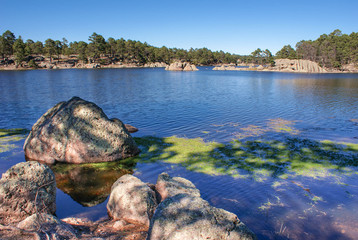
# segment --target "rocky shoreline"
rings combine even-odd
[[[160,63],[158,62],[154,63],[150,63],[142,65],[133,63],[116,63],[105,65],[98,63],[86,63],[88,64],[80,63],[74,64],[68,63],[70,64],[62,63],[54,63],[44,62],[40,64],[36,68],[25,66],[17,66],[14,64],[4,65],[0,65],[0,70],[9,71],[14,70],[12,71],[21,70],[49,70],[72,69],[89,69],[108,68],[112,69],[137,68],[164,68],[168,66],[166,63]]]
[[[172,177],[165,173],[160,174],[155,184],[142,182],[139,178],[127,173],[119,177],[111,186],[107,208],[108,218],[94,222],[81,218],[74,218],[58,219],[54,214],[62,209],[56,209],[56,176],[49,166],[54,166],[54,163],[71,164],[112,162],[137,155],[140,151],[129,132],[138,130],[132,126],[123,124],[120,120],[115,118],[109,119],[100,107],[93,103],[84,100],[78,97],[74,97],[67,101],[60,102],[46,112],[33,126],[24,144],[24,151],[27,162],[19,163],[7,170],[0,180],[0,239],[128,239],[145,240],[206,239],[256,239],[255,234],[232,213],[212,206],[200,196],[200,192],[193,183],[186,179],[178,177]]]
[[[353,64],[348,64],[342,67],[342,70],[324,68],[319,66],[317,63],[307,60],[300,60],[280,59],[276,59],[274,66],[263,65],[245,64],[240,64],[236,66],[235,64],[226,64],[214,67],[213,70],[220,71],[251,71],[274,72],[278,72],[299,73],[358,73],[358,67]]]
[[[4,173],[0,181],[0,239],[7,239],[134,239],[138,240],[183,239],[256,239],[255,234],[232,213],[212,206],[206,201],[200,197],[200,192],[193,183],[186,179],[179,177],[171,177],[166,172],[159,175],[156,184],[145,183],[133,175],[127,174],[122,176],[113,184],[107,205],[108,218],[93,222],[87,219],[79,218],[71,218],[59,219],[55,216],[56,204],[56,185],[54,174],[48,166],[34,161],[30,161],[17,164]]]

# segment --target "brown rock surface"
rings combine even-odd
[[[61,102],[46,112],[34,125],[24,145],[25,156],[29,159],[45,162],[51,164],[57,162],[78,163],[105,162],[118,160],[137,155],[140,151],[132,138],[120,120],[111,121],[99,107],[93,103],[84,100],[78,97],[74,97],[66,102]]]
[[[65,238],[72,238],[72,239],[76,238],[76,234],[75,231],[72,226],[66,223],[61,221],[56,217],[50,214],[40,213],[42,214],[34,214],[28,217],[19,223],[18,223],[17,227],[20,229],[28,231],[39,231],[41,228],[41,231],[45,232],[49,235],[55,235],[61,238],[61,239]]]
[[[141,224],[145,226],[149,227],[150,220],[152,216],[157,205],[157,201],[155,196],[155,192],[147,185],[133,175],[126,174],[121,177],[114,183],[112,187],[110,196],[107,205],[107,210],[110,217],[115,220],[124,220],[130,222]]]
[[[166,173],[161,173],[158,177],[156,184],[156,191],[160,194],[161,198],[161,202],[162,201],[169,197],[172,197],[178,194],[183,193],[191,195],[198,197],[200,197],[200,192],[195,186],[192,182],[184,178],[178,177],[171,177]]]
[[[3,174],[0,183],[0,215],[1,222],[7,223],[20,221],[32,214],[39,212],[54,214],[56,210],[56,183],[54,174],[48,166],[35,162],[32,161],[26,162],[19,163],[12,167]]]

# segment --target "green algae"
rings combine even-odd
[[[275,140],[271,141],[264,141],[260,140],[250,141],[244,141],[236,140],[226,144],[214,142],[206,142],[200,138],[189,139],[174,136],[165,138],[147,137],[135,138],[135,140],[143,152],[138,156],[131,159],[136,161],[151,162],[161,161],[174,164],[178,164],[186,168],[191,171],[199,172],[211,175],[227,175],[238,178],[245,178],[249,177],[261,182],[266,180],[270,177],[284,179],[289,177],[302,176],[317,179],[322,179],[328,177],[354,174],[354,169],[358,164],[358,144],[344,143],[338,143],[327,141],[317,141],[290,137],[280,141]]]
[[[18,147],[19,146],[14,143],[24,139],[25,139],[26,135],[29,131],[25,129],[0,129],[0,153],[8,152]]]

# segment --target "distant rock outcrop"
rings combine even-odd
[[[106,162],[118,160],[137,155],[140,151],[129,133],[122,122],[118,119],[111,121],[105,114],[96,104],[84,100],[78,97],[74,97],[66,102],[61,102],[46,112],[34,125],[24,144],[24,149],[25,155],[28,159],[40,161],[52,164],[56,162],[77,163],[83,163]]]
[[[342,70],[348,72],[357,73],[358,71],[358,65],[353,63],[349,63],[351,64],[346,64],[342,66]]]
[[[187,62],[174,62],[165,68],[165,70],[172,71],[198,71],[198,68],[194,65]]]
[[[219,70],[223,71],[227,70],[231,71],[234,70],[238,70],[237,66],[236,68],[235,65],[220,65],[222,66],[217,66],[212,69],[213,70]]]
[[[169,65],[163,62],[156,62],[154,63],[147,63],[143,66],[145,67],[152,68],[164,68],[168,66]]]
[[[287,72],[292,72],[313,73],[324,73],[328,71],[323,68],[321,67],[315,62],[307,60],[301,60],[303,59],[298,60],[292,59],[294,60],[288,59],[276,59],[275,62],[275,67],[271,70],[275,70]]]
[[[321,67],[315,62],[314,62],[307,60],[300,60],[280,59],[276,59],[275,62],[275,66],[273,67],[266,65],[255,65],[251,64],[247,65],[249,67],[238,67],[231,65],[224,65],[218,66],[213,68],[213,70],[240,71],[269,71],[286,72],[309,73],[324,73],[328,72],[327,70]]]

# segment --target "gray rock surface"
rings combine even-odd
[[[200,197],[200,192],[195,186],[192,182],[184,178],[178,177],[172,177],[170,176],[166,173],[161,173],[158,177],[155,188],[158,193],[159,193],[161,197],[161,201],[165,200],[166,198],[174,196],[178,194],[183,193],[198,197]]]
[[[112,186],[111,193],[107,205],[107,210],[110,217],[115,220],[124,220],[128,222],[138,223],[149,227],[150,220],[154,213],[154,211],[157,205],[157,201],[155,196],[155,192],[146,184],[136,177],[132,175],[126,174],[119,178]]]
[[[150,229],[149,230],[147,240],[176,240],[189,239],[193,240],[212,239],[218,240],[219,239],[234,240],[243,239],[247,240],[256,239],[256,236],[238,219],[236,215],[221,209],[210,206],[208,202],[199,197],[186,194],[179,194],[166,199],[159,204],[151,221]]]
[[[56,162],[79,163],[105,162],[118,160],[137,155],[140,151],[132,138],[120,120],[111,121],[99,107],[93,103],[84,100],[78,97],[74,97],[66,102],[61,102],[46,112],[34,125],[24,145],[25,154],[27,158],[52,164]]]
[[[34,161],[26,162],[19,163],[12,167],[3,174],[0,183],[0,219],[4,222],[13,222],[20,221],[29,216],[37,212],[39,213],[43,212],[47,213],[54,214],[56,210],[56,185],[54,173],[52,171],[49,167]]]

